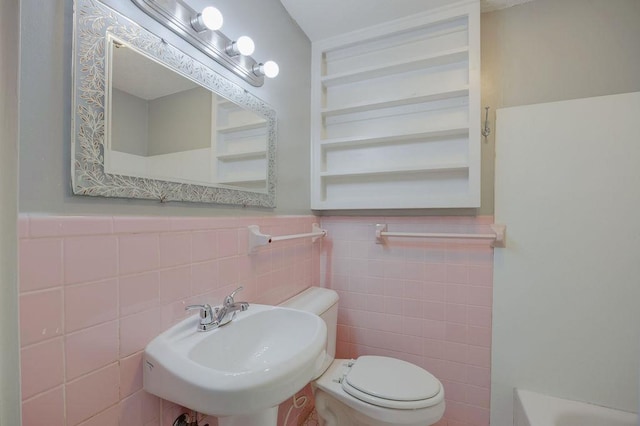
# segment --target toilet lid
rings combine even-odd
[[[375,405],[389,408],[412,409],[428,407],[437,403],[430,400],[441,392],[441,384],[434,376],[427,371],[413,364],[397,359],[378,356],[362,356],[357,359],[342,381],[342,386],[345,391],[356,398]]]

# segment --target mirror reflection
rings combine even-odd
[[[107,92],[106,119],[105,173],[209,186],[234,187],[266,193],[268,169],[267,155],[268,137],[267,119],[220,96],[181,74],[167,67],[127,44],[117,40],[111,40],[108,51],[110,68]]]

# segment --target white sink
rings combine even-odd
[[[248,310],[238,313],[235,319],[223,327],[209,331],[197,331],[198,314],[186,319],[161,334],[149,343],[145,350],[144,379],[144,389],[162,398],[202,413],[219,417],[260,415],[265,410],[269,410],[271,418],[277,411],[277,406],[307,384],[323,361],[327,334],[326,325],[320,317],[310,313],[293,309],[262,305],[251,305]],[[255,424],[270,424],[263,418]],[[241,424],[228,421],[220,424]],[[242,423],[252,423],[245,418]]]

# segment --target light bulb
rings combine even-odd
[[[250,37],[246,36],[240,36],[236,42],[237,51],[241,54],[247,56],[251,55],[255,50],[255,45],[253,41]]]
[[[279,73],[279,65],[275,62],[270,60],[264,63],[258,63],[253,66],[253,73],[258,76],[265,76],[269,78],[275,78]]]
[[[201,13],[203,22],[206,27],[211,30],[217,30],[221,28],[223,23],[223,17],[220,11],[216,8],[212,6],[207,6],[209,7],[205,7]]]
[[[197,32],[201,32],[207,30],[218,30],[222,27],[223,23],[223,17],[220,11],[216,8],[212,6],[207,6],[191,20],[191,25]]]
[[[275,78],[279,73],[279,67],[277,63],[275,61],[269,60],[263,64],[263,71],[265,76],[269,78]]]
[[[226,49],[226,53],[231,57],[236,56],[241,54],[247,56],[251,55],[255,49],[255,45],[253,41],[250,37],[246,36],[240,36],[237,41],[233,41],[227,45]]]

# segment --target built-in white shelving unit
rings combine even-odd
[[[480,10],[478,1],[465,1],[454,5],[314,43],[312,55],[312,208],[317,210],[411,208],[472,208],[480,205],[480,33],[479,28]]]
[[[232,102],[219,97],[216,104],[216,127],[214,132],[216,140],[215,164],[216,178],[217,183],[235,186],[239,186],[249,189],[263,190],[266,186],[267,154],[267,121],[254,113],[239,106]],[[255,171],[264,171],[264,175],[257,176]]]

